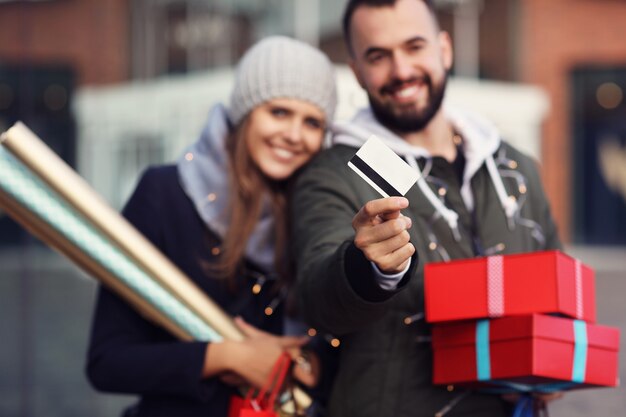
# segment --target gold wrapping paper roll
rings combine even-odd
[[[225,339],[239,341],[244,339],[244,335],[227,313],[204,293],[149,241],[142,235],[125,219],[108,205],[79,175],[51,150],[29,129],[22,122],[18,122],[0,136],[0,144],[6,148],[26,166],[60,195],[98,230],[107,237],[130,258],[168,291]],[[70,243],[49,230],[45,224],[17,207],[10,207],[9,199],[3,196],[2,201],[9,213],[16,218],[22,217],[30,230],[45,242],[59,250],[87,271],[100,279],[126,299],[149,319],[161,325],[181,340],[190,340],[190,336],[146,302],[127,288],[96,263],[92,262]],[[300,408],[307,408],[313,403],[309,395],[297,387],[294,390],[294,398]]]
[[[0,143],[61,196],[82,215],[161,285],[223,337],[232,340],[242,340],[244,335],[228,315],[190,280],[150,242],[102,199],[79,175],[51,150],[31,131],[22,122],[17,122],[0,139]]]
[[[110,288],[138,310],[144,317],[162,327],[181,340],[190,341],[194,339],[170,319],[164,315],[151,304],[125,285],[100,264],[87,255],[83,251],[25,207],[19,204],[0,189],[0,207],[32,234],[48,245],[67,257],[83,270]]]

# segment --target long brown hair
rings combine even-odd
[[[236,289],[236,276],[243,266],[244,262],[246,245],[260,218],[263,203],[265,198],[269,198],[274,219],[274,266],[279,278],[279,288],[291,281],[291,268],[289,262],[286,244],[289,232],[287,186],[287,181],[272,181],[266,178],[254,162],[250,156],[245,138],[248,133],[249,125],[249,117],[245,117],[239,125],[232,129],[227,139],[226,148],[229,160],[229,173],[230,191],[228,211],[230,217],[229,226],[223,239],[221,255],[218,260],[216,267],[220,276],[228,280],[231,289]]]

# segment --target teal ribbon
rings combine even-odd
[[[122,252],[114,246],[100,233],[57,194],[4,148],[0,146],[0,188],[20,204],[58,232],[119,279],[128,287],[146,300],[196,340],[207,341],[220,341],[224,338],[175,297],[156,282]]]
[[[578,383],[583,383],[585,379],[588,345],[587,330],[586,323],[581,320],[574,320],[573,326],[574,330],[575,345],[574,346],[574,355],[571,380]]]
[[[481,320],[478,320],[476,324],[476,338],[475,342],[476,348],[476,356],[477,378],[480,381],[488,380],[491,379],[490,362],[489,339],[489,333],[490,323],[488,319]]]

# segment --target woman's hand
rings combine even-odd
[[[318,357],[312,352],[301,349],[309,340],[309,336],[301,336],[297,337],[291,336],[277,336],[260,330],[244,321],[242,318],[238,317],[234,319],[237,325],[249,339],[267,339],[272,340],[290,355],[295,364],[293,375],[297,380],[310,387],[317,385],[320,372],[320,366]]]
[[[277,336],[260,330],[250,325],[240,318],[234,320],[247,337],[242,341],[226,341],[208,344],[203,375],[207,377],[219,375],[225,383],[236,385],[244,381],[253,386],[259,388],[263,386],[267,381],[276,362],[281,354],[286,351],[294,358],[300,354],[300,347],[307,343],[308,337]],[[311,376],[301,375],[303,371],[296,367],[296,377],[304,382],[317,382]]]

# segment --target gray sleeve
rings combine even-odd
[[[361,329],[384,315],[395,294],[403,289],[416,268],[417,258],[412,259],[410,268],[395,289],[390,291],[381,288],[376,280],[370,263],[353,244],[354,232],[352,228],[352,219],[363,203],[357,194],[355,185],[361,180],[350,170],[340,158],[331,159],[332,155],[326,155],[325,159],[312,164],[303,172],[296,185],[292,206],[292,239],[297,272],[297,289],[301,314],[312,325],[324,331],[339,335]]]

